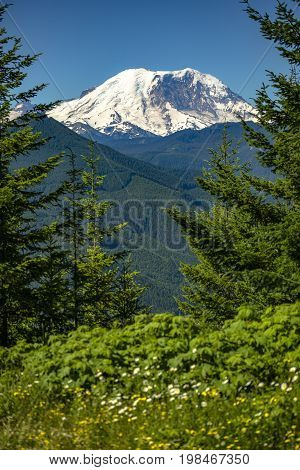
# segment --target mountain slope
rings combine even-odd
[[[256,156],[257,150],[249,146],[244,139],[243,131],[243,127],[241,123],[228,123],[226,124],[216,124],[201,130],[184,130],[165,137],[126,139],[115,140],[106,138],[107,143],[122,153],[152,164],[160,166],[161,168],[183,170],[188,169],[199,172],[204,164],[210,157],[210,148],[217,149],[221,144],[225,125],[228,133],[234,144],[238,146],[238,156],[241,161],[251,163],[254,171],[263,174],[266,170],[259,165]],[[259,127],[254,123],[250,123],[255,128]]]
[[[180,291],[179,287],[182,280],[179,270],[179,265],[181,261],[190,262],[194,259],[189,252],[177,226],[166,215],[164,210],[166,205],[178,202],[187,207],[189,201],[196,199],[198,206],[205,198],[189,174],[186,180],[180,181],[181,173],[167,171],[146,163],[124,155],[106,146],[95,144],[95,150],[102,157],[98,163],[98,173],[106,176],[103,186],[99,193],[102,199],[111,201],[114,205],[111,210],[107,219],[107,223],[117,223],[121,221],[127,221],[128,225],[122,233],[120,238],[107,242],[108,247],[115,249],[127,248],[132,250],[134,266],[140,273],[140,281],[149,287],[144,300],[153,307],[154,311],[176,310],[174,298]],[[87,155],[89,151],[89,141],[52,119],[47,118],[34,124],[35,129],[41,132],[44,137],[52,137],[44,147],[22,158],[21,165],[30,165],[36,162],[45,160],[48,156],[71,148],[77,156]],[[54,189],[64,180],[67,166],[65,161],[46,179],[41,188],[46,192]],[[46,213],[41,216],[46,219],[51,218],[51,214]],[[83,165],[81,158],[78,165]]]
[[[103,134],[117,138],[126,136],[131,138],[157,136],[165,136],[184,129],[201,129],[219,122],[238,121],[237,114],[242,115],[246,119],[250,119],[254,110],[249,104],[215,77],[190,69],[170,72],[154,71],[143,69],[128,69],[111,78],[101,85],[82,93],[80,98],[63,102],[50,112],[49,115],[79,133],[85,134],[94,128],[94,139],[98,136],[100,141]]]

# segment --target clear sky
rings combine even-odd
[[[249,101],[255,96],[255,91],[265,79],[265,69],[286,71],[285,66],[270,42],[262,38],[257,24],[249,19],[238,0],[80,0],[12,0],[14,5],[9,8],[10,17],[6,18],[5,25],[10,33],[21,35],[24,39],[24,51],[29,52],[42,52],[41,61],[34,65],[26,84],[31,85],[41,82],[49,83],[47,90],[40,94],[40,100],[45,101],[78,97],[82,90],[100,84],[108,78],[125,69],[142,67],[154,70],[176,70],[189,67],[214,75]],[[252,5],[263,11],[273,12],[276,0],[252,0]]]

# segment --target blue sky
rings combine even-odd
[[[25,83],[29,86],[41,82],[49,83],[48,89],[39,95],[41,101],[78,97],[82,90],[101,83],[110,77],[125,69],[143,67],[155,70],[175,70],[189,67],[214,75],[227,84],[230,88],[249,100],[255,96],[255,91],[265,79],[265,69],[280,70],[286,71],[285,65],[270,42],[261,37],[257,24],[248,18],[238,0],[154,0],[148,1],[138,0],[115,1],[91,0],[80,1],[74,0],[14,0],[5,24],[9,32],[23,36],[24,40],[24,51],[29,52],[35,51],[44,53],[41,58],[32,68],[30,76]],[[252,0],[252,5],[264,11],[272,11],[276,0]]]

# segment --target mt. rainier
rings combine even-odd
[[[237,114],[248,120],[253,119],[254,108],[242,98],[231,90],[217,78],[188,68],[180,71],[152,71],[141,68],[126,70],[111,78],[101,85],[82,93],[80,98],[63,102],[47,114],[79,133],[84,135],[89,134],[95,138],[98,133],[117,138],[126,136],[132,138],[154,135],[165,136],[184,129],[201,129],[216,123],[228,121],[238,121]]]

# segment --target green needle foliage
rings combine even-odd
[[[299,206],[300,156],[299,140],[300,134],[300,91],[299,78],[295,66],[299,66],[300,49],[299,30],[299,21],[292,10],[284,3],[277,3],[276,17],[273,21],[267,14],[263,16],[244,1],[249,16],[259,23],[263,35],[276,43],[281,56],[287,60],[291,67],[290,75],[269,73],[270,83],[274,92],[274,98],[268,94],[268,87],[264,85],[258,93],[255,101],[258,122],[262,128],[258,132],[249,124],[243,122],[247,143],[258,149],[257,156],[262,165],[272,170],[274,177],[267,179],[256,176],[249,167],[239,163],[236,150],[225,132],[223,143],[217,151],[213,150],[209,168],[198,180],[200,186],[214,197],[214,205],[211,211],[186,214],[175,208],[169,214],[177,221],[186,235],[192,248],[200,262],[194,266],[184,265],[182,269],[188,284],[184,287],[185,300],[179,303],[184,312],[194,316],[204,325],[213,328],[220,327],[226,319],[234,316],[238,307],[245,304],[264,306],[293,302],[299,298],[300,278],[299,264],[300,258],[300,210]]]
[[[43,194],[39,189],[40,184],[59,163],[60,159],[59,155],[54,156],[41,163],[27,167],[21,167],[13,169],[30,151],[38,149],[46,142],[38,132],[34,132],[30,126],[30,121],[43,118],[44,113],[53,105],[37,105],[32,110],[16,120],[11,120],[11,111],[17,103],[25,103],[34,97],[44,88],[43,84],[22,92],[18,91],[26,76],[26,70],[38,57],[20,54],[21,40],[13,37],[7,36],[5,28],[0,28],[0,34],[0,345],[7,346],[11,344],[18,335],[18,329],[23,322],[32,315],[33,290],[31,285],[42,273],[43,269],[40,265],[40,272],[37,276],[37,261],[34,257],[37,248],[43,241],[45,234],[42,227],[38,228],[36,221],[38,211],[45,208],[58,197],[59,192],[50,194]],[[0,21],[2,21],[7,6],[0,6]]]
[[[78,168],[77,157],[70,148],[66,155],[69,167],[66,173],[67,178],[65,182],[64,187],[66,194],[63,205],[63,238],[66,244],[70,266],[69,283],[70,298],[69,305],[70,316],[73,322],[73,327],[77,327],[80,322],[80,309],[81,301],[79,295],[79,291],[81,287],[81,279],[78,267],[85,243],[84,228],[84,214],[81,202],[84,195],[84,187],[81,176],[82,169]]]
[[[130,273],[126,261],[120,271],[118,262],[125,254],[105,250],[103,246],[108,237],[113,237],[123,228],[125,224],[109,226],[105,223],[105,217],[112,204],[100,199],[99,191],[105,177],[98,175],[98,165],[100,157],[96,156],[93,143],[90,143],[90,155],[82,157],[83,169],[79,167],[78,157],[71,151],[67,156],[69,160],[70,168],[67,173],[68,178],[64,188],[68,193],[65,199],[64,214],[64,234],[70,261],[69,298],[70,316],[73,320],[73,328],[81,325],[111,327],[116,321],[122,326],[129,322],[135,314],[146,311],[139,307],[139,297],[145,289],[139,287],[134,281],[135,273]]]
[[[68,258],[68,251],[62,248],[61,227],[55,222],[43,229],[45,239],[40,249],[39,258],[39,263],[42,267],[42,274],[39,278],[39,282],[35,292],[35,305],[36,315],[34,321],[30,326],[28,340],[41,341],[45,343],[51,334],[66,333],[70,328],[70,324],[69,305],[71,301],[70,295],[68,278],[70,270],[70,264]]]
[[[80,204],[82,208],[85,222],[85,251],[78,266],[82,282],[80,293],[82,300],[82,323],[92,326],[99,325],[108,327],[112,324],[113,318],[110,308],[112,298],[118,294],[114,290],[114,283],[117,273],[117,268],[116,261],[120,255],[117,254],[107,253],[102,246],[106,238],[112,236],[124,227],[125,224],[119,224],[111,227],[107,227],[104,222],[104,217],[111,206],[109,202],[100,200],[98,191],[103,183],[104,177],[97,175],[97,164],[100,158],[95,155],[93,144],[91,142],[90,147],[90,153],[87,157],[83,157],[85,164],[85,169],[82,173],[82,180],[85,190],[85,196],[81,199]]]
[[[145,306],[141,301],[141,298],[147,287],[138,285],[135,279],[138,274],[138,272],[132,270],[130,254],[124,260],[122,260],[118,275],[115,281],[114,290],[115,293],[111,300],[110,311],[116,325],[119,325],[123,327],[132,322],[137,314],[146,314],[150,313],[150,308]]]

